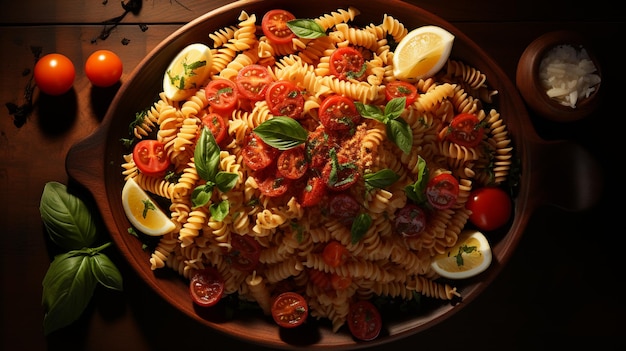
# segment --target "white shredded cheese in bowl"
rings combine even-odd
[[[597,69],[584,48],[578,50],[571,45],[564,44],[554,47],[545,55],[540,64],[539,76],[548,96],[558,101],[560,104],[574,108],[579,100],[588,97],[596,90],[596,86],[601,80],[600,76],[596,73]]]

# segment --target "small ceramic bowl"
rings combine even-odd
[[[546,33],[533,41],[522,54],[518,63],[516,75],[516,84],[524,100],[533,111],[543,117],[554,121],[565,122],[578,120],[589,116],[598,106],[600,98],[600,88],[602,77],[600,64],[588,44],[578,32],[564,30]],[[596,72],[601,78],[594,91],[587,97],[582,97],[576,102],[575,107],[565,106],[555,99],[548,96],[540,78],[540,64],[549,51],[560,45],[570,45],[578,51],[584,48],[596,68]]]

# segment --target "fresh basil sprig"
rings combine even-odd
[[[285,150],[290,149],[306,142],[308,136],[308,132],[302,126],[299,122],[292,118],[283,116],[276,116],[262,123],[253,130],[265,143],[280,150]]]
[[[418,205],[422,204],[427,203],[425,192],[428,180],[428,170],[426,162],[422,157],[418,155],[418,163],[417,161],[418,172],[416,181],[412,184],[405,186],[405,192],[408,198]]]
[[[294,34],[300,38],[309,39],[313,39],[326,36],[327,35],[323,27],[313,20],[309,19],[295,19],[287,22],[287,26]]]
[[[393,184],[400,178],[393,170],[386,168],[373,173],[366,173],[364,176],[365,184],[368,191],[377,188],[385,188]]]
[[[40,214],[51,240],[60,247],[69,251],[55,256],[48,269],[42,283],[42,305],[45,311],[44,320],[44,334],[48,335],[53,332],[72,323],[78,319],[88,304],[98,283],[110,289],[123,291],[123,280],[120,272],[115,265],[102,251],[111,245],[110,241],[96,248],[89,247],[98,240],[98,231],[94,220],[87,206],[77,197],[68,193],[65,185],[57,182],[49,182],[45,185],[40,202]]]
[[[405,108],[406,101],[405,97],[391,99],[386,105],[384,111],[375,105],[366,105],[359,101],[355,102],[358,111],[363,117],[373,119],[385,124],[388,136],[404,153],[408,154],[412,148],[413,140],[412,130],[406,121],[402,118],[400,116]]]
[[[203,128],[194,151],[194,160],[197,172],[200,177],[206,181],[206,183],[195,188],[192,193],[192,207],[195,208],[203,206],[209,203],[211,198],[212,192],[215,185],[221,192],[226,192],[230,190],[236,185],[238,178],[238,173],[219,171],[220,157],[220,149],[211,131],[205,126]]]
[[[359,213],[354,220],[351,227],[351,244],[355,244],[359,242],[367,232],[371,226],[372,220],[371,216],[367,213]]]

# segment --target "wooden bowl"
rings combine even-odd
[[[598,168],[587,152],[579,146],[566,142],[546,142],[540,139],[532,128],[525,106],[514,85],[493,60],[473,41],[448,22],[416,6],[397,0],[346,1],[342,0],[318,0],[303,6],[287,0],[237,1],[205,14],[176,31],[161,43],[140,63],[117,93],[101,125],[92,135],[72,146],[66,160],[66,168],[70,177],[92,193],[111,237],[123,256],[152,289],[175,307],[198,322],[234,338],[269,347],[283,349],[302,347],[313,349],[352,349],[379,345],[421,332],[449,318],[476,298],[492,282],[512,256],[530,217],[536,207],[548,204],[571,210],[581,210],[590,206],[597,200],[599,177],[594,173]],[[138,111],[152,104],[160,91],[163,74],[171,60],[179,51],[190,43],[206,41],[208,33],[236,23],[241,11],[259,14],[275,8],[283,8],[292,11],[298,18],[312,18],[350,6],[357,7],[361,13],[355,20],[355,24],[381,23],[383,13],[390,14],[410,29],[431,23],[444,28],[456,35],[452,56],[480,70],[488,77],[488,84],[499,92],[495,102],[512,138],[521,169],[521,176],[514,201],[514,215],[509,225],[492,238],[493,262],[487,270],[475,278],[459,282],[458,288],[463,297],[459,304],[441,303],[424,309],[423,313],[385,321],[385,328],[377,339],[367,342],[360,342],[354,339],[346,327],[334,333],[327,324],[312,322],[302,329],[280,330],[271,319],[252,312],[245,313],[234,320],[227,320],[219,309],[206,313],[195,308],[189,296],[188,283],[177,273],[164,269],[152,271],[149,264],[150,253],[142,249],[141,241],[126,232],[130,225],[121,206],[121,191],[124,181],[121,171],[122,155],[127,152],[119,140],[128,136],[128,125]],[[571,175],[572,180],[564,179],[563,174]]]
[[[580,99],[574,108],[560,104],[557,100],[548,96],[539,76],[541,62],[549,51],[559,45],[570,45],[576,49],[584,48],[597,69],[597,73],[602,77],[601,66],[594,54],[591,45],[578,32],[561,30],[547,33],[534,40],[524,51],[519,60],[516,73],[516,84],[528,106],[535,112],[541,116],[555,121],[564,122],[579,120],[588,116],[596,110],[601,100],[600,91],[601,82],[595,86],[595,91],[588,96]]]

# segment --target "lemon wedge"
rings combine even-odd
[[[443,67],[450,55],[455,36],[441,27],[429,25],[416,28],[407,34],[398,44],[396,48],[392,59],[394,76],[399,79],[414,80],[431,77],[435,74]]]
[[[175,229],[175,224],[170,219],[158,206],[144,190],[130,177],[126,182],[122,190],[122,202],[125,213],[132,225],[138,230],[146,235],[155,236],[161,236]]]
[[[489,266],[492,260],[492,252],[488,240],[481,232],[473,230],[463,230],[459,236],[456,244],[452,247],[447,249],[445,253],[437,255],[432,261],[431,266],[440,276],[452,279],[465,279],[476,275],[486,270]]]
[[[195,43],[187,46],[172,60],[165,73],[163,79],[163,90],[167,98],[173,101],[181,101],[186,99],[192,95],[203,85],[210,75],[212,60],[212,54],[209,47],[200,43]]]

